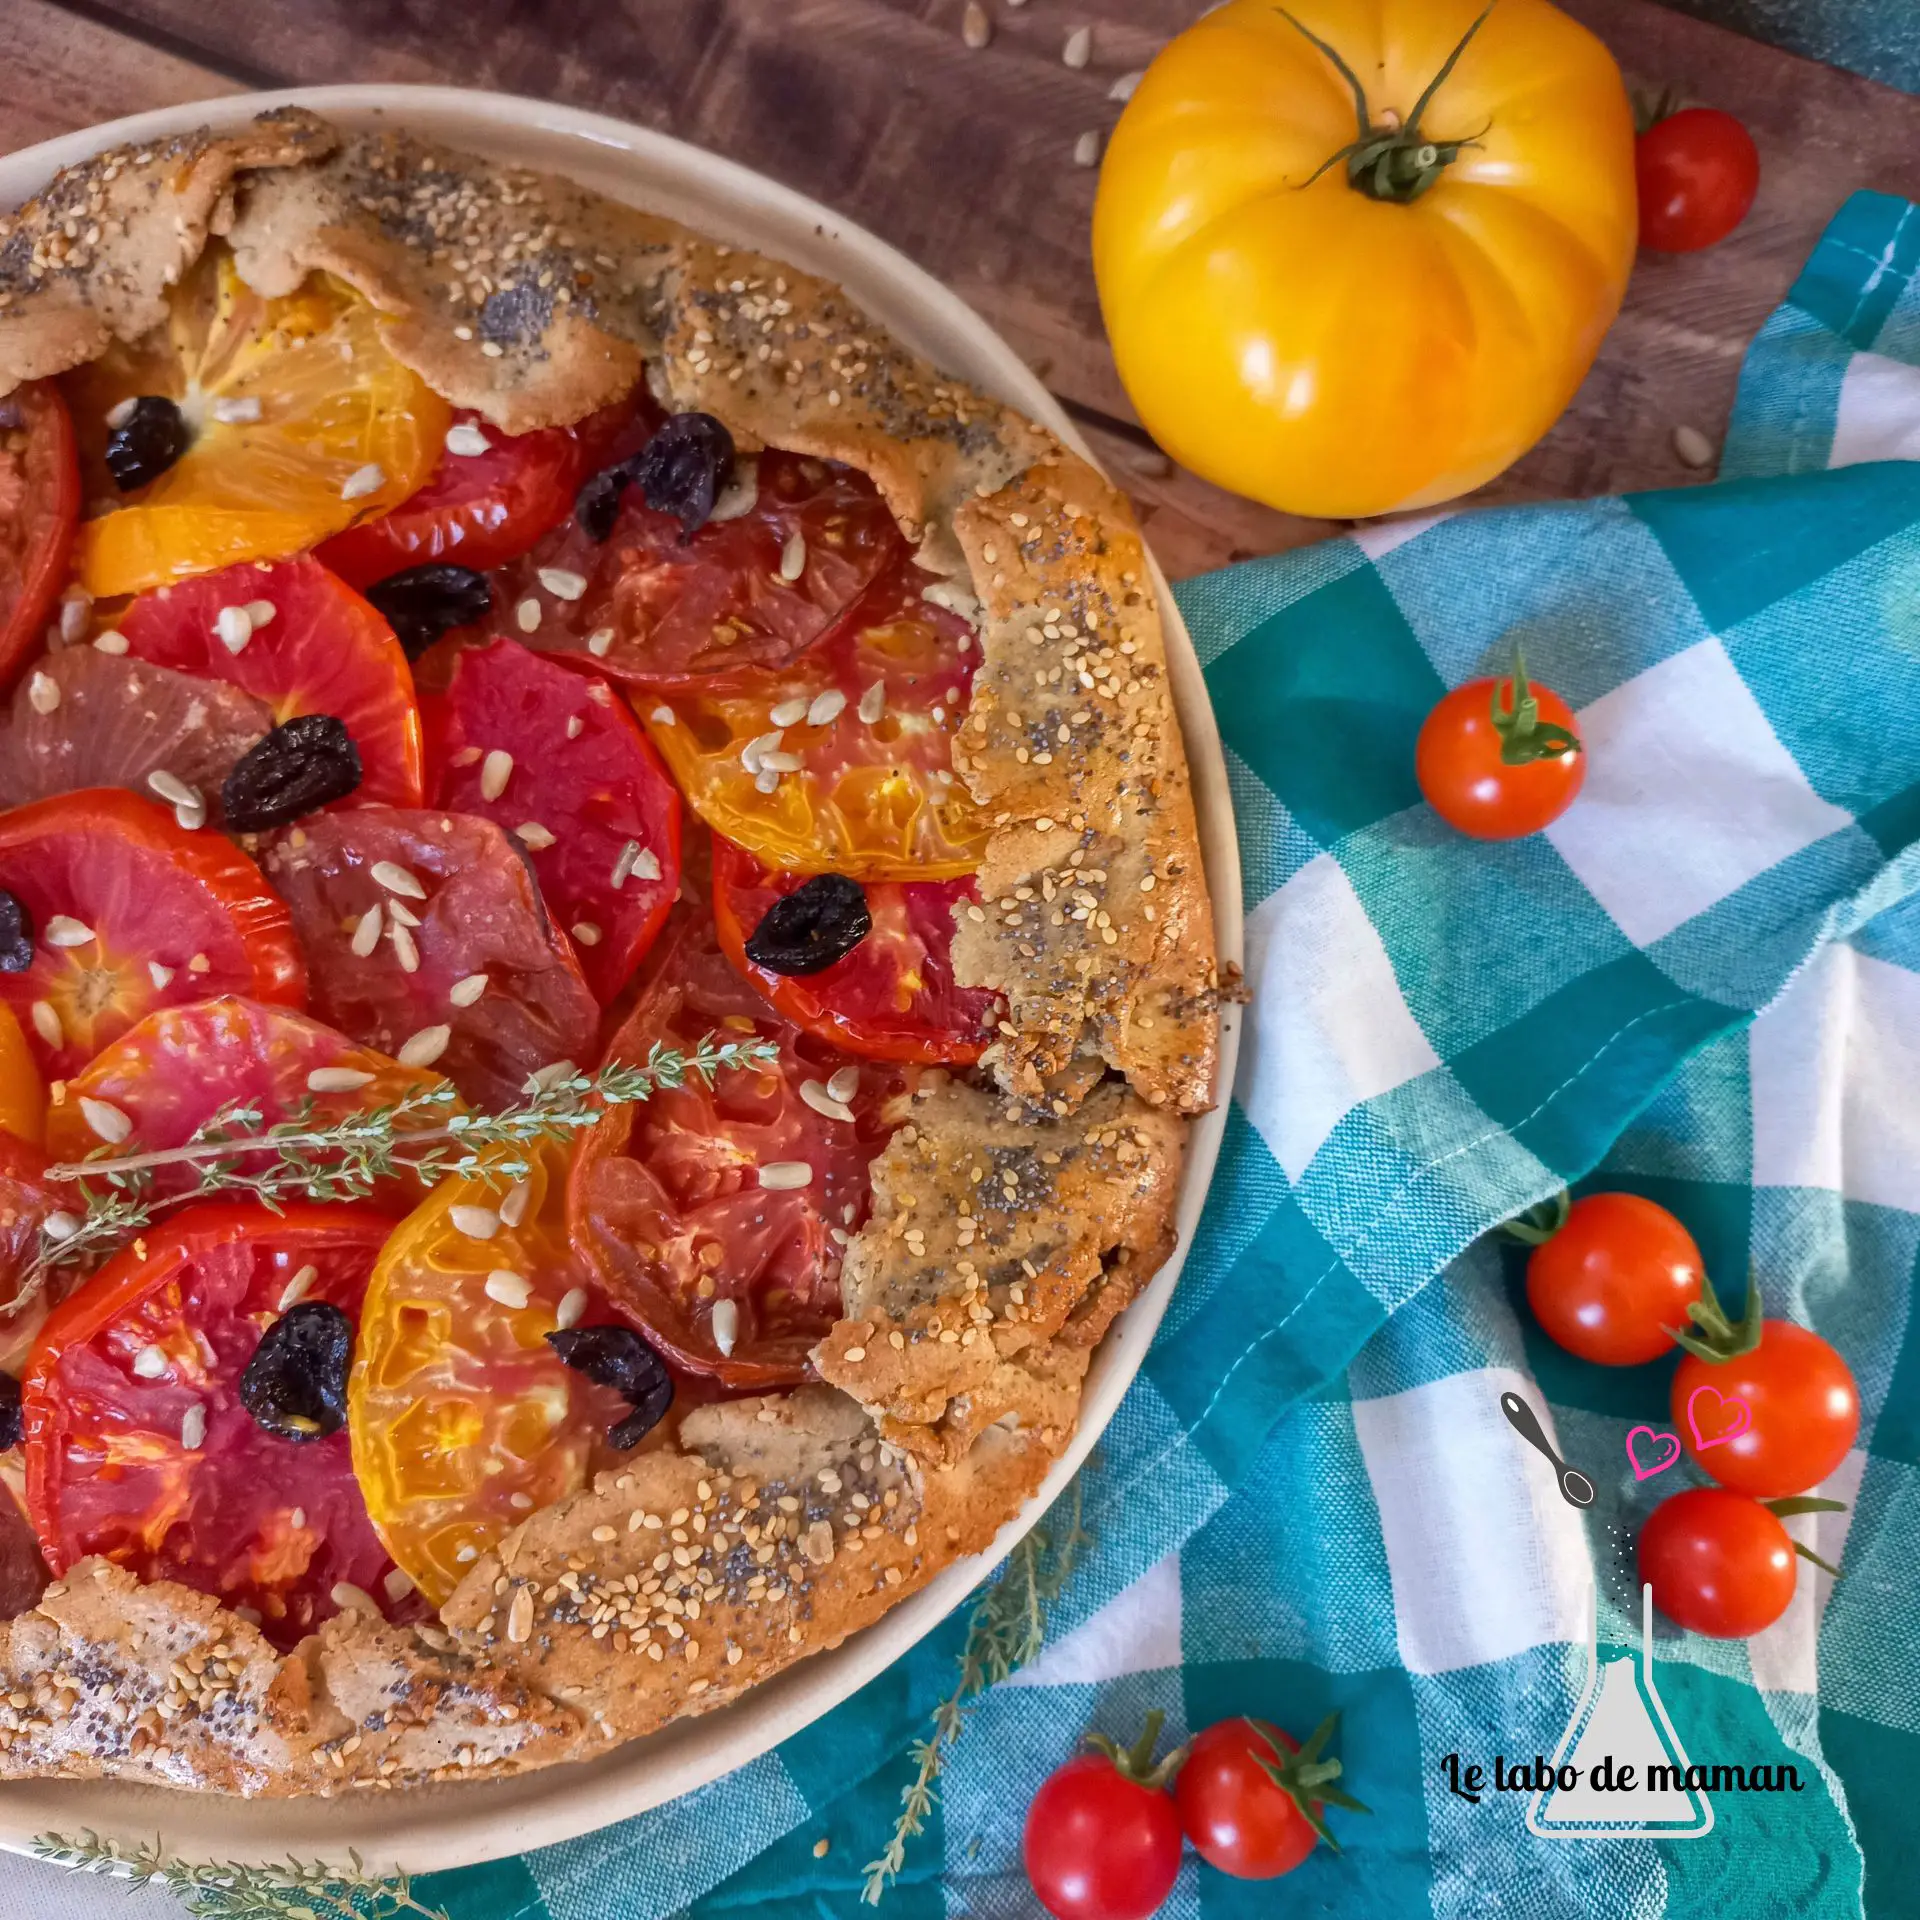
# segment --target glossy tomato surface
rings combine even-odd
[[[46,1090],[22,1028],[9,1007],[0,1002],[0,1131],[35,1148],[43,1143],[46,1114]]]
[[[119,625],[135,656],[204,678],[230,682],[267,703],[277,724],[302,714],[326,714],[342,720],[360,755],[363,778],[354,799],[417,806],[423,791],[420,725],[410,666],[388,623],[365,599],[309,556],[273,564],[232,567],[144,595],[126,611]],[[255,625],[237,652],[219,638],[216,623],[228,607],[253,608]]]
[[[448,563],[484,572],[518,558],[573,512],[577,491],[627,418],[630,408],[609,409],[573,426],[509,435],[471,411],[456,408],[438,464],[425,484],[382,516],[361,522],[321,544],[315,557],[357,588],[365,588],[395,573],[431,563]],[[465,450],[483,440],[485,451]]]
[[[0,886],[24,904],[36,932],[33,962],[23,973],[0,973],[0,996],[16,1014],[44,1075],[65,1080],[150,1011],[226,992],[295,1007],[304,1003],[306,971],[287,908],[248,858],[214,830],[183,830],[167,809],[116,788],[84,790],[0,814]]]
[[[36,1147],[8,1134],[0,1134],[0,1371],[18,1374],[44,1315],[44,1304],[8,1312],[26,1283],[42,1244],[41,1226],[49,1213],[65,1203],[60,1188],[46,1179],[47,1157]]]
[[[387,351],[373,305],[327,274],[312,273],[293,294],[268,299],[245,286],[224,246],[211,246],[168,296],[167,323],[132,345],[122,342],[62,379],[80,439],[85,499],[111,508],[90,514],[79,531],[81,581],[96,598],[134,593],[244,561],[286,558],[409,497],[429,478],[442,450],[450,413],[446,403]],[[182,457],[152,481],[122,493],[103,462],[111,414],[139,395],[176,401],[192,437]]]
[[[172,1579],[258,1612],[267,1637],[286,1648],[340,1608],[333,1591],[344,1582],[384,1605],[392,1563],[375,1534],[354,1478],[346,1431],[297,1443],[263,1430],[240,1401],[240,1378],[297,1280],[305,1276],[299,1298],[329,1303],[357,1320],[366,1280],[390,1227],[385,1218],[350,1208],[291,1207],[279,1216],[253,1205],[209,1204],[182,1212],[113,1260],[49,1317],[24,1383],[29,1503],[36,1531],[54,1572],[99,1553],[148,1580]]]
[[[200,794],[213,821],[221,818],[221,787],[232,767],[276,722],[269,704],[237,686],[86,646],[73,646],[38,659],[16,688],[10,716],[0,728],[0,804],[14,806],[83,788],[113,786],[156,799],[151,775],[168,775]]]
[[[645,969],[640,997],[609,1049],[609,1059],[643,1063],[656,1043],[689,1050],[710,1034],[721,1040],[763,1039],[779,1049],[773,1063],[721,1073],[710,1088],[694,1077],[641,1103],[611,1107],[584,1140],[572,1176],[570,1215],[574,1239],[611,1300],[678,1364],[741,1388],[792,1384],[805,1376],[807,1352],[838,1319],[843,1250],[870,1208],[869,1165],[905,1112],[909,1070],[856,1061],[782,1020],[719,952],[704,905],[692,902],[677,911]],[[810,1080],[818,1094],[842,1072],[852,1123],[823,1116],[801,1094]],[[714,1313],[723,1301],[735,1319],[731,1338],[715,1328]]]
[[[1744,220],[1756,197],[1760,176],[1760,155],[1748,130],[1728,113],[1697,106],[1666,116],[1640,135],[1635,146],[1641,245],[1662,252],[1690,252],[1712,246],[1729,235]]]
[[[8,684],[37,649],[64,582],[80,506],[80,481],[71,421],[58,389],[50,382],[31,382],[0,401],[0,688]]]
[[[1504,761],[1501,733],[1492,716],[1497,687],[1503,708],[1511,707],[1513,680],[1507,676],[1470,681],[1443,696],[1423,723],[1416,745],[1416,776],[1425,799],[1451,827],[1476,839],[1503,840],[1535,833],[1567,811],[1583,786],[1587,760],[1582,747],[1516,764]],[[1560,696],[1534,682],[1531,687],[1542,722],[1574,732],[1574,716]]]
[[[1701,1297],[1704,1269],[1699,1249],[1681,1222],[1658,1204],[1631,1193],[1585,1195],[1571,1206],[1565,1224],[1531,1254],[1527,1271],[1528,1303],[1545,1332],[1559,1345],[1582,1358],[1602,1365],[1637,1365],[1665,1357],[1674,1347],[1669,1329],[1687,1329],[1687,1306]]]
[[[786,664],[653,694],[635,693],[635,706],[695,812],[714,830],[778,870],[800,873],[840,872],[859,879],[924,881],[962,877],[977,868],[989,825],[952,769],[952,740],[965,718],[978,651],[972,627],[960,615],[923,597],[934,579],[902,556],[826,639]]]
[[[1779,1519],[1756,1500],[1721,1488],[1695,1488],[1673,1495],[1661,1503],[1643,1524],[1636,1549],[1639,1578],[1652,1587],[1655,1606],[1678,1626],[1714,1637],[1742,1638],[1764,1630],[1781,1616],[1793,1597],[1797,1572],[1793,1543]]]
[[[1571,401],[1617,313],[1635,257],[1636,213],[1632,109],[1616,63],[1600,40],[1547,0],[1499,0],[1451,69],[1441,74],[1485,8],[1482,0],[1236,0],[1208,11],[1160,52],[1133,94],[1105,150],[1093,220],[1093,257],[1101,305],[1121,378],[1146,428],[1175,461],[1219,485],[1289,512],[1362,517],[1437,503],[1481,486],[1541,437]],[[1377,169],[1350,176],[1346,155],[1358,136],[1354,87],[1308,33],[1335,49],[1360,82],[1372,124],[1404,132],[1431,87],[1418,130],[1437,163],[1423,191],[1403,202],[1373,197]]]
[[[1694,1463],[1721,1485],[1762,1499],[1799,1494],[1827,1478],[1843,1461],[1859,1433],[1860,1407],[1857,1383],[1843,1358],[1819,1335],[1790,1321],[1767,1319],[1755,1351],[1713,1364],[1687,1353],[1673,1377],[1670,1399],[1673,1424]]]
[[[1089,1753],[1069,1761],[1043,1782],[1028,1811],[1022,1841],[1023,1864],[1036,1897],[1054,1920],[1148,1920],[1165,1902],[1179,1873],[1182,1827],[1170,1794],[1125,1778],[1106,1755]]]
[[[589,1276],[568,1242],[565,1207],[566,1146],[547,1143],[530,1154],[526,1180],[454,1179],[444,1183],[394,1232],[374,1270],[362,1312],[349,1403],[355,1465],[375,1524],[397,1561],[434,1605],[445,1603],[471,1563],[515,1524],[585,1485],[591,1464],[615,1461],[604,1434],[631,1411],[620,1396],[566,1367],[545,1337],[558,1326],[607,1315],[589,1311]],[[502,1272],[526,1283],[525,1303],[514,1306],[488,1290],[490,1277]],[[453,1209],[491,1224],[487,1238],[477,1238],[456,1223]]]
[[[777,974],[749,961],[744,946],[775,902],[808,882],[805,875],[772,873],[745,851],[716,837],[713,844],[714,912],[719,945],[745,979],[797,1027],[863,1058],[965,1065],[978,1060],[1005,1009],[1001,996],[987,990],[956,986],[951,956],[954,912],[977,897],[971,880],[920,883],[872,882],[863,887],[873,928],[853,951],[824,969],[801,975]]]
[[[537,648],[579,657],[582,665],[649,688],[697,683],[710,674],[784,665],[822,638],[888,564],[905,551],[905,540],[869,478],[853,468],[770,452],[754,461],[754,503],[737,517],[711,519],[688,537],[676,516],[648,508],[637,485],[625,490],[609,540],[596,544],[574,519],[563,524],[496,582],[496,623]]]
[[[278,835],[266,858],[268,874],[285,897],[309,962],[314,1012],[347,1035],[383,1053],[432,1065],[476,1105],[496,1110],[524,1102],[528,1075],[557,1060],[588,1061],[594,1050],[600,1012],[567,939],[550,921],[524,853],[493,823],[462,814],[369,807],[326,812]]]
[[[605,683],[568,670],[504,637],[453,654],[447,690],[424,701],[432,804],[491,820],[516,838],[531,862],[547,907],[574,940],[587,981],[602,1002],[613,999],[650,947],[680,887],[681,801],[659,757],[630,712]]]
[[[1194,1737],[1173,1789],[1185,1835],[1208,1864],[1237,1878],[1265,1879],[1287,1874],[1313,1851],[1319,1837],[1291,1795],[1270,1774],[1300,1743],[1277,1727],[1243,1717],[1219,1722]]]
[[[434,1073],[407,1068],[295,1010],[228,995],[151,1012],[66,1082],[63,1100],[48,1115],[47,1150],[52,1161],[71,1164],[102,1150],[119,1155],[161,1151],[185,1145],[201,1127],[236,1108],[252,1115],[243,1130],[254,1134],[298,1118],[318,1127],[446,1084]],[[418,1181],[410,1176],[381,1181],[369,1202],[390,1215],[405,1214],[424,1197]],[[176,1198],[191,1194],[198,1183],[192,1166],[177,1163],[151,1169],[152,1194]],[[328,1165],[328,1153],[316,1147],[308,1155],[316,1166]],[[118,1132],[127,1129],[116,1143],[100,1130]],[[253,1164],[272,1165],[271,1154]]]

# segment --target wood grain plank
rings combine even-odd
[[[205,66],[156,49],[123,32],[77,16],[44,0],[0,0],[4,21],[6,85],[0,92],[0,153],[11,151],[128,114],[233,91],[237,83]]]
[[[1163,464],[1139,436],[1105,344],[1086,251],[1095,172],[1072,164],[1074,141],[1118,117],[1108,91],[1192,18],[1192,0],[1110,0],[1096,12],[1071,0],[1037,0],[1016,10],[990,0],[996,29],[986,50],[966,50],[957,31],[963,0],[610,0],[590,8],[539,0],[307,0],[295,8],[225,0],[88,0],[90,11],[220,65],[301,84],[351,80],[440,81],[520,92],[614,113],[717,150],[793,184],[888,238],[985,313],[1085,423],[1138,498],[1171,570],[1180,573],[1323,536],[1329,529],[1226,496]],[[1920,101],[1640,0],[1564,0],[1616,50],[1632,81],[1715,101],[1744,117],[1765,161],[1760,203],[1738,235],[1706,255],[1642,258],[1621,320],[1569,412],[1543,444],[1476,498],[1494,502],[1696,482],[1672,449],[1679,424],[1722,436],[1744,349],[1842,198],[1861,185],[1920,195]],[[1090,66],[1072,71],[1059,58],[1067,33],[1082,24],[1095,28]],[[46,0],[7,0],[26,9],[30,39],[54,9]],[[93,114],[63,99],[57,111],[78,125]]]

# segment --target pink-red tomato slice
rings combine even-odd
[[[756,456],[754,504],[736,518],[712,519],[688,537],[674,516],[647,508],[638,486],[626,489],[609,540],[597,544],[570,518],[496,582],[495,617],[540,650],[553,651],[618,680],[651,687],[699,683],[711,675],[786,664],[822,638],[891,561],[906,551],[905,540],[870,480],[858,470],[775,451]]]
[[[23,1383],[29,1506],[42,1548],[56,1575],[86,1555],[101,1554],[149,1581],[172,1579],[259,1613],[264,1634],[286,1648],[340,1609],[334,1592],[344,1582],[385,1608],[392,1563],[370,1522],[353,1471],[346,1429],[297,1443],[262,1429],[240,1401],[240,1379],[298,1276],[310,1269],[300,1299],[332,1304],[354,1321],[390,1221],[365,1209],[299,1206],[278,1215],[256,1205],[213,1204],[190,1209],[148,1232],[94,1276],[47,1320]]]
[[[342,721],[360,754],[363,775],[355,800],[417,806],[423,791],[419,718],[409,664],[387,621],[361,596],[308,555],[271,564],[235,566],[153,590],[133,601],[119,624],[134,656],[239,687],[267,702],[277,723],[315,712]],[[236,649],[218,630],[223,612],[250,608],[254,622]],[[229,632],[240,632],[229,615]]]
[[[200,793],[213,820],[221,819],[221,786],[236,761],[275,724],[269,705],[239,687],[78,645],[44,656],[15,690],[10,718],[0,727],[0,804],[17,805],[82,788],[115,786],[156,798],[150,775],[168,775]]]
[[[61,1101],[48,1112],[47,1151],[55,1163],[75,1163],[98,1151],[126,1155],[183,1147],[208,1122],[239,1107],[256,1116],[234,1131],[257,1133],[300,1117],[317,1127],[445,1085],[438,1074],[407,1068],[302,1013],[229,995],[151,1013],[66,1082]],[[380,1182],[368,1202],[392,1216],[404,1215],[425,1196],[419,1180],[406,1176]],[[177,1162],[151,1169],[151,1195],[179,1199],[197,1190],[194,1168]],[[90,1117],[88,1103],[104,1103],[108,1125],[118,1133],[117,1114],[129,1125],[118,1142],[107,1143]],[[316,1165],[328,1164],[324,1151],[308,1150]],[[337,1084],[346,1075],[363,1076],[357,1086]]]
[[[0,815],[0,886],[24,906],[35,931],[34,959],[25,971],[0,973],[0,995],[15,1014],[47,1079],[64,1081],[151,1011],[227,992],[294,1007],[304,1004],[306,973],[287,908],[248,857],[212,829],[184,830],[166,808],[117,788],[100,788],[40,801]]]
[[[714,909],[719,944],[736,967],[787,1019],[820,1038],[865,1058],[965,1065],[977,1061],[992,1038],[1005,1004],[995,992],[955,984],[951,955],[954,911],[978,897],[971,879],[924,883],[872,882],[863,886],[873,928],[854,950],[824,969],[804,975],[779,975],[748,960],[745,945],[775,902],[808,883],[809,875],[773,873],[745,851],[716,836],[713,841]]]
[[[503,637],[453,654],[447,691],[423,699],[432,804],[491,820],[514,836],[529,856],[547,908],[571,934],[589,984],[603,1004],[614,997],[650,947],[679,889],[682,806],[659,757],[624,703],[614,698],[606,683],[571,672]]]
[[[36,648],[65,579],[77,523],[81,490],[75,441],[69,413],[57,387],[51,381],[28,383],[0,401],[0,688],[8,684]]]
[[[308,958],[314,1011],[347,1035],[390,1056],[435,1067],[475,1105],[495,1110],[522,1103],[529,1075],[561,1058],[586,1063],[594,1054],[600,1011],[567,938],[549,919],[525,856],[497,826],[473,816],[401,809],[359,808],[325,812],[278,835],[266,858],[268,873],[285,898]]]
[[[742,1389],[794,1383],[806,1375],[808,1352],[839,1316],[841,1267],[847,1240],[865,1220],[870,1202],[869,1166],[905,1113],[913,1069],[860,1062],[802,1032],[775,1014],[719,953],[704,899],[682,905],[644,968],[640,997],[609,1049],[609,1059],[643,1063],[656,1043],[689,1050],[710,1033],[723,1041],[759,1037],[778,1046],[772,1064],[721,1073],[710,1087],[696,1077],[643,1103],[610,1107],[584,1140],[574,1167],[568,1209],[575,1240],[614,1305],[635,1320],[659,1349],[681,1365]],[[801,1093],[810,1080],[821,1093],[831,1080],[853,1122],[825,1118]],[[761,1185],[761,1169],[806,1167],[804,1186]],[[714,1313],[723,1302],[731,1309],[731,1335],[715,1332]]]

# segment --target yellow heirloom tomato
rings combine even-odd
[[[1174,459],[1219,485],[1299,514],[1358,517],[1444,502],[1491,479],[1539,439],[1568,404],[1618,310],[1633,260],[1637,225],[1632,112],[1616,64],[1596,37],[1542,0],[1331,0],[1231,0],[1175,39],[1152,64],[1115,130],[1100,179],[1092,238],[1100,298],[1121,377],[1145,425]]]

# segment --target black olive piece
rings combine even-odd
[[[21,1388],[17,1378],[0,1371],[0,1452],[11,1450],[22,1442],[24,1428]]]
[[[576,494],[575,517],[578,525],[595,544],[604,544],[611,535],[622,496],[635,477],[634,470],[638,456],[611,465],[590,476]]]
[[[236,762],[222,786],[222,806],[227,826],[235,832],[254,832],[281,826],[355,792],[362,779],[361,757],[341,720],[326,714],[304,714],[274,727]]]
[[[34,957],[34,931],[30,914],[24,903],[10,893],[0,890],[0,972],[15,973],[26,971],[31,965]]]
[[[240,1379],[239,1396],[244,1407],[262,1430],[295,1443],[305,1443],[338,1432],[346,1423],[348,1378],[353,1344],[352,1326],[342,1309],[326,1302],[305,1301],[294,1305],[267,1330]]]
[[[639,1333],[625,1326],[609,1324],[550,1332],[546,1337],[565,1365],[586,1375],[593,1382],[622,1394],[634,1411],[609,1429],[607,1438],[614,1448],[624,1451],[634,1446],[665,1416],[674,1399],[674,1384],[662,1357]]]
[[[365,596],[389,623],[409,660],[414,660],[447,631],[484,620],[492,607],[492,586],[484,574],[465,567],[436,563],[418,566],[391,575],[366,589]]]
[[[853,951],[872,931],[872,918],[863,888],[847,876],[829,873],[817,876],[771,905],[745,944],[746,957],[758,966],[785,977],[821,972]]]
[[[149,484],[173,466],[189,446],[191,437],[181,410],[172,399],[147,394],[136,399],[128,416],[110,432],[103,458],[116,484],[122,492]]]
[[[670,415],[637,458],[634,477],[649,507],[679,518],[685,538],[705,525],[735,461],[735,446],[730,432],[720,420],[701,411]]]

